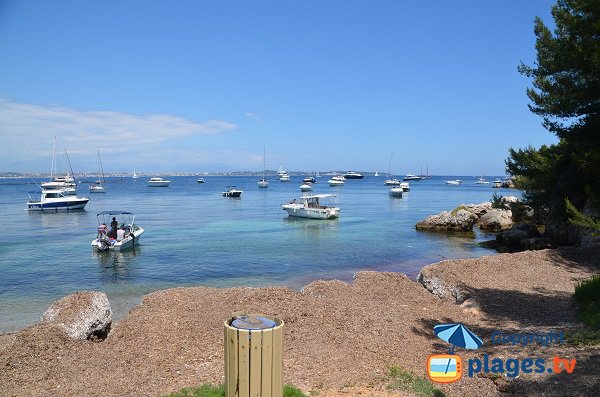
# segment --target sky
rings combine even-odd
[[[551,0],[509,1],[310,0],[300,1],[112,1],[34,1],[0,0],[0,172],[50,172],[55,136],[58,153],[67,150],[75,172],[98,171],[97,150],[101,153],[105,172],[194,172],[262,170],[264,150],[268,169],[319,171],[335,170],[388,171],[398,175],[428,170],[433,175],[503,175],[508,148],[555,143],[557,139],[543,128],[541,118],[529,112],[526,89],[532,82],[516,71],[520,62],[534,66],[536,54],[533,22],[536,15],[552,27]]]

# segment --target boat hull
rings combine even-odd
[[[334,219],[339,217],[339,208],[332,207],[324,208],[305,208],[301,205],[295,205],[291,204],[282,206],[283,209],[287,212],[289,216],[294,217],[304,218],[311,219]]]
[[[222,195],[225,197],[239,198],[240,197],[242,192],[238,191],[236,192],[222,192]]]
[[[389,190],[389,194],[391,197],[402,198],[403,190],[401,187],[394,187]]]
[[[163,181],[161,182],[148,182],[147,185],[149,187],[168,187],[170,183],[170,181]]]
[[[27,202],[27,210],[32,211],[46,211],[51,212],[81,210],[83,210],[89,201],[86,197],[85,199],[81,199],[58,202]]]

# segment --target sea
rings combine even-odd
[[[91,198],[84,211],[52,213],[26,211],[28,195],[39,198],[39,180],[0,177],[0,333],[12,332],[36,323],[53,302],[69,294],[83,290],[104,291],[108,296],[116,320],[120,319],[147,294],[160,289],[191,286],[230,287],[286,286],[298,290],[316,279],[339,279],[350,283],[356,272],[364,270],[402,272],[415,279],[423,266],[449,258],[470,258],[493,254],[491,250],[477,246],[480,242],[494,237],[476,230],[466,235],[415,231],[415,223],[429,215],[454,208],[463,203],[478,203],[490,200],[493,194],[519,195],[517,191],[476,184],[477,178],[470,176],[435,176],[429,179],[410,182],[411,190],[399,198],[390,197],[383,177],[366,176],[363,180],[347,180],[343,187],[330,187],[324,174],[314,186],[313,194],[334,193],[334,205],[342,209],[338,220],[317,220],[290,218],[280,205],[301,196],[302,176],[291,176],[291,182],[280,182],[273,176],[267,189],[257,187],[258,176],[204,176],[205,183],[197,183],[195,176],[173,176],[169,187],[146,187],[147,178],[107,177],[107,193],[88,194],[88,181],[80,180],[77,195]],[[90,245],[95,236],[98,223],[97,214],[104,211],[127,211],[135,214],[135,222],[145,229],[139,245],[125,252],[94,253]],[[220,193],[233,184],[243,190],[242,198],[225,198]],[[448,179],[463,179],[462,185],[454,186],[443,183]]]

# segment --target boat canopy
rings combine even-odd
[[[99,213],[98,212],[97,216],[104,215],[133,215],[133,213],[124,211],[104,211]]]

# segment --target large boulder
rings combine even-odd
[[[43,315],[42,322],[53,325],[74,339],[84,340],[91,339],[98,339],[102,340],[107,337],[111,327],[112,321],[112,313],[108,299],[105,293],[93,291],[80,291],[65,297],[57,301],[50,306]]]
[[[523,223],[517,223],[510,229],[496,235],[496,240],[499,245],[512,250],[527,249],[540,249],[547,248],[549,244],[549,239],[542,239],[535,225]]]
[[[479,226],[481,230],[493,232],[497,232],[503,230],[510,229],[513,223],[512,218],[512,211],[505,209],[493,208],[480,218],[479,219]]]
[[[478,218],[475,214],[463,208],[449,212],[445,211],[436,215],[432,215],[417,223],[415,226],[417,230],[442,231],[472,231],[473,225],[477,222]]]
[[[478,217],[480,217],[484,215],[489,211],[492,209],[492,203],[488,201],[487,202],[483,202],[479,204],[464,204],[459,207],[459,208],[463,207],[466,210],[473,213],[474,214]]]

